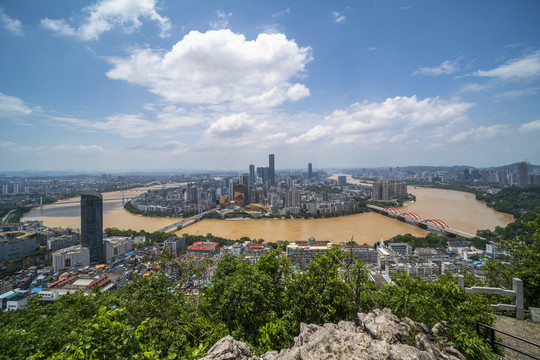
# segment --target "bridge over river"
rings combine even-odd
[[[176,231],[193,224],[201,220],[209,211],[205,211],[194,216],[184,219],[173,224],[167,226],[158,230],[161,232],[167,232],[172,231],[170,230]]]
[[[392,207],[384,208],[373,205],[367,205],[371,210],[386,215],[395,219],[413,224],[421,228],[438,232],[446,236],[466,238],[473,238],[477,236],[452,228],[442,220],[438,219],[422,219],[418,214],[411,212],[402,212],[397,209]]]

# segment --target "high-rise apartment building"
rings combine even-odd
[[[250,164],[249,167],[249,182],[250,184],[255,182],[255,166],[252,164]]]
[[[312,178],[313,174],[312,169],[312,163],[308,163],[308,178]]]
[[[269,181],[271,186],[275,186],[276,185],[275,170],[275,158],[274,154],[269,154],[269,168],[268,173]]]
[[[102,195],[96,191],[83,191],[81,194],[81,242],[82,246],[88,248],[90,252],[90,263],[101,263],[104,261],[103,246],[103,202]]]
[[[380,180],[374,183],[373,184],[372,200],[391,200],[397,198],[403,197],[407,195],[407,183],[395,180]]]
[[[342,175],[338,176],[338,185],[341,186],[346,186],[347,184],[347,179],[346,175]]]
[[[517,164],[518,182],[519,186],[529,185],[530,183],[530,166],[529,162],[525,161],[524,162],[520,162]]]

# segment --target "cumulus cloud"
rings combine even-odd
[[[520,132],[525,133],[537,131],[540,131],[540,120],[535,120],[528,123],[522,124],[519,129]]]
[[[158,22],[161,29],[161,37],[167,36],[171,26],[169,19],[158,14],[156,7],[156,0],[102,0],[83,9],[85,16],[83,23],[77,27],[70,25],[63,19],[58,20],[46,18],[41,20],[42,26],[64,36],[76,37],[82,40],[97,40],[102,33],[118,28],[128,33],[138,29],[142,24],[142,20],[149,20]]]
[[[507,125],[497,124],[498,125],[486,126],[482,126],[458,133],[450,138],[450,142],[462,142],[468,140],[478,140],[492,137],[508,128]]]
[[[287,142],[293,144],[303,142],[311,142],[319,140],[325,138],[329,139],[334,131],[334,127],[329,125],[317,125],[305,133],[304,133],[296,137],[290,138]]]
[[[311,47],[300,47],[292,40],[288,40],[284,34],[259,34],[255,40],[249,41],[241,34],[236,34],[228,29],[210,31],[202,33],[193,30],[173,46],[171,50],[166,52],[148,49],[136,49],[128,58],[113,58],[108,60],[115,66],[107,73],[108,78],[126,81],[148,87],[150,91],[161,96],[168,101],[195,104],[256,104],[260,107],[270,107],[278,105],[287,100],[296,101],[309,95],[309,90],[302,84],[292,84],[290,80],[303,74],[306,65],[311,59]]]
[[[7,30],[14,34],[19,36],[24,35],[21,22],[17,19],[14,19],[5,13],[4,9],[0,7],[0,24]]]
[[[211,135],[219,137],[233,137],[238,138],[244,133],[251,131],[254,124],[254,122],[247,113],[239,113],[221,117],[209,127],[208,131]]]
[[[454,73],[459,70],[458,60],[446,60],[438,66],[432,67],[420,67],[419,69],[412,73],[413,76],[420,75],[435,76],[446,75]]]
[[[497,79],[501,80],[520,79],[526,79],[532,77],[536,77],[540,75],[540,50],[520,58],[510,60],[505,64],[490,70],[479,70],[473,73],[472,75]]]
[[[10,96],[0,93],[0,116],[13,116],[28,115],[32,113],[32,110],[26,105],[22,99],[16,97]]]
[[[335,11],[334,10],[333,15],[334,21],[337,23],[341,23],[346,21],[346,17],[345,16],[340,14],[339,12]]]
[[[322,139],[326,136],[328,140],[334,143],[352,143],[360,141],[367,143],[387,142],[390,138],[396,141],[405,134],[421,128],[439,128],[467,119],[466,111],[474,104],[454,100],[446,101],[437,97],[420,100],[415,96],[411,97],[401,97],[389,98],[382,102],[363,102],[355,103],[344,109],[335,111],[324,119],[323,124],[317,124],[310,129],[290,139],[289,143],[311,142]]]

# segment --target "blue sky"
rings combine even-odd
[[[540,1],[531,1],[246,1],[99,0],[95,1],[73,1],[5,0],[0,3],[0,170],[89,170],[112,171],[184,168],[243,169],[249,164],[266,165],[269,152],[276,155],[276,168],[303,168],[310,161],[315,168],[426,165],[498,166],[524,160],[540,164]]]

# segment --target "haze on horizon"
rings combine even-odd
[[[368,1],[314,2],[310,1],[222,2],[214,1],[196,2],[161,0],[95,0],[84,3],[62,0],[53,2],[5,0],[0,6],[0,39],[3,55],[0,60],[0,171],[39,170],[111,171],[192,168],[205,169],[244,169],[250,164],[266,165],[269,152],[276,155],[276,168],[304,168],[310,161],[316,168],[332,168],[425,165],[499,166],[525,160],[540,164],[540,22],[540,2],[531,0],[501,1]]]

